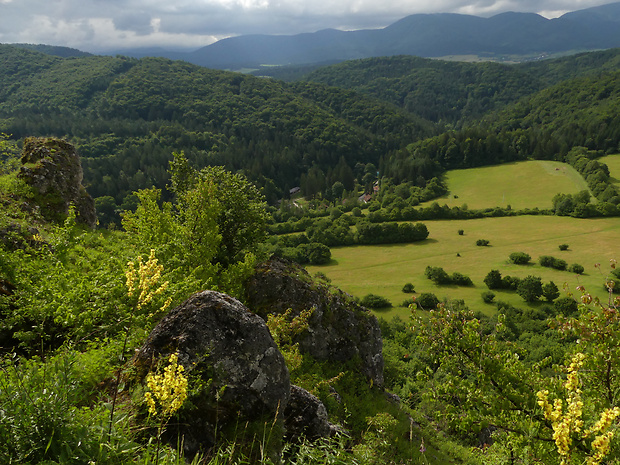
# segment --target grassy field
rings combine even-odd
[[[608,167],[610,171],[610,176],[613,178],[616,185],[620,184],[620,154],[613,154],[615,155],[610,155],[600,158],[598,161],[605,163]]]
[[[451,207],[466,204],[471,209],[479,209],[510,205],[513,209],[532,208],[537,207],[542,209],[551,208],[553,196],[558,193],[565,193],[572,194],[588,188],[584,179],[570,166],[564,163],[552,161],[537,160],[486,167],[449,171],[446,175],[446,181],[450,191],[445,197],[434,200],[441,204],[446,204]],[[618,173],[620,178],[620,162],[618,162]]]
[[[309,273],[323,272],[331,279],[332,283],[346,292],[359,297],[372,293],[388,298],[395,305],[391,310],[375,312],[387,318],[398,315],[406,319],[410,313],[407,309],[397,307],[403,300],[412,296],[400,290],[408,281],[414,284],[417,296],[422,292],[432,292],[440,298],[464,299],[470,308],[488,313],[494,312],[495,306],[482,302],[481,293],[487,289],[482,280],[491,269],[498,269],[502,274],[523,277],[530,275],[540,276],[544,283],[553,280],[564,295],[562,288],[565,283],[570,291],[582,283],[594,294],[606,299],[603,287],[604,277],[609,271],[609,259],[620,259],[620,218],[596,219],[580,219],[550,216],[520,216],[515,217],[425,222],[430,232],[428,240],[417,243],[383,246],[363,246],[332,248],[332,262],[325,266],[307,266]],[[471,277],[475,287],[437,286],[423,276],[428,265],[442,267],[450,274],[457,271]],[[584,275],[579,277],[568,272],[542,267],[537,263],[539,255],[549,255],[563,259],[569,264],[578,263],[585,267]],[[532,256],[532,265],[523,266],[510,264],[508,258],[511,252],[526,252]],[[522,307],[527,304],[515,293],[508,291],[495,291],[497,299]],[[487,247],[476,246],[476,239],[487,239],[491,244]],[[561,252],[557,246],[564,243],[569,244],[569,250]],[[601,272],[594,267],[595,263],[601,263]],[[457,234],[459,229],[464,229],[464,235]]]

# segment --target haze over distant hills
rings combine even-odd
[[[413,55],[424,57],[443,57],[453,55],[472,55],[496,59],[520,59],[564,53],[620,47],[620,2],[568,13],[556,19],[547,19],[535,13],[504,13],[488,18],[457,14],[417,14],[406,17],[383,29],[350,31],[327,29],[316,32],[289,36],[263,35],[246,35],[228,38],[189,53],[150,49],[131,49],[115,52],[134,57],[157,56],[183,60],[206,67],[221,69],[255,68],[261,65],[295,65],[332,62],[380,56]]]

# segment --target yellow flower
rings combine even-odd
[[[147,386],[149,390],[144,394],[144,400],[148,406],[150,414],[154,416],[158,415],[164,418],[169,417],[173,414],[181,407],[187,396],[188,381],[184,373],[184,367],[178,363],[178,358],[176,354],[172,354],[169,358],[169,365],[165,367],[163,374],[157,374],[149,373],[146,378]]]
[[[127,266],[126,277],[126,286],[128,290],[128,296],[132,297],[137,290],[139,293],[137,307],[138,310],[147,305],[152,301],[154,297],[162,293],[167,289],[169,282],[165,281],[160,284],[161,276],[164,267],[158,263],[154,249],[151,249],[149,257],[146,263],[143,263],[142,257],[138,257],[138,270],[132,261],[128,262]],[[171,299],[167,299],[160,309],[162,312],[170,305]]]

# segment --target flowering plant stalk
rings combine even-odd
[[[188,380],[184,373],[184,367],[178,363],[178,358],[177,354],[171,354],[169,358],[169,363],[164,370],[164,374],[157,374],[149,373],[146,378],[148,391],[144,394],[144,398],[149,410],[149,415],[159,418],[157,437],[157,442],[156,463],[158,462],[161,439],[161,435],[171,416],[180,409],[187,397],[188,384]]]
[[[557,451],[561,458],[561,465],[570,465],[574,448],[573,443],[575,439],[586,440],[596,435],[591,443],[592,455],[586,458],[586,465],[599,465],[610,450],[610,443],[614,433],[610,428],[615,419],[620,415],[620,408],[616,407],[603,410],[599,420],[591,427],[584,430],[583,411],[584,404],[581,397],[582,392],[578,373],[583,364],[586,357],[581,353],[577,353],[573,357],[568,370],[567,379],[563,386],[567,393],[565,402],[559,398],[555,399],[552,406],[548,399],[549,390],[537,391],[538,403],[543,411],[545,418],[551,422],[553,430],[553,439],[556,445]]]
[[[126,280],[127,294],[130,298],[137,294],[137,300],[130,314],[120,358],[121,365],[117,371],[110,416],[108,436],[110,436],[117,397],[122,363],[135,313],[148,305],[152,302],[154,297],[164,292],[168,287],[168,280],[160,283],[163,271],[163,266],[158,263],[154,249],[151,249],[149,257],[145,264],[140,257],[137,258],[138,265],[137,270],[133,261],[128,262],[125,274]],[[168,298],[159,309],[158,312],[162,312],[171,304],[171,298]],[[155,315],[150,312],[149,317]]]

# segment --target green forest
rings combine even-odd
[[[88,56],[56,57],[23,47],[0,45],[0,360],[0,463],[61,464],[301,463],[388,464],[606,464],[620,461],[620,443],[615,435],[620,415],[619,271],[613,258],[590,269],[562,258],[585,243],[557,244],[553,255],[515,250],[501,260],[518,273],[485,268],[483,281],[458,271],[466,249],[450,253],[450,267],[429,262],[419,273],[440,289],[481,289],[485,312],[468,300],[439,296],[395,273],[409,317],[380,318],[393,303],[369,290],[362,295],[344,294],[328,276],[330,267],[347,266],[342,250],[385,252],[403,244],[423,248],[441,241],[429,223],[456,224],[451,241],[466,239],[477,252],[493,249],[495,237],[470,236],[465,221],[525,218],[616,221],[620,214],[618,174],[610,160],[620,152],[620,49],[521,64],[459,63],[404,56],[358,60],[314,69],[282,67],[260,76],[212,70],[168,59]],[[321,437],[287,436],[286,413],[278,410],[226,424],[224,400],[233,387],[217,385],[218,370],[191,364],[173,350],[146,369],[135,362],[156,328],[200,291],[213,290],[231,296],[260,316],[252,285],[262,270],[284,267],[282,292],[309,302],[301,311],[271,311],[264,319],[293,384],[318,399],[334,431]],[[536,160],[567,165],[588,189],[553,193],[547,208],[498,205],[480,209],[442,204],[441,197],[452,196],[446,172]],[[342,340],[352,341],[359,325],[382,346],[381,376],[368,375],[364,356],[325,360],[310,351],[305,338],[317,331],[344,331]],[[41,188],[39,173],[64,162],[79,185]],[[214,412],[214,425],[202,442],[193,440],[190,426],[204,411]],[[555,272],[585,277],[576,288],[563,288]],[[596,246],[604,257],[615,250],[615,242]],[[356,323],[335,315],[342,306]],[[508,292],[520,300],[501,300]],[[318,270],[312,277],[301,266]]]

